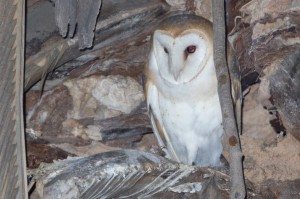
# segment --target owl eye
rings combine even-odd
[[[169,53],[166,47],[164,47],[164,51],[167,55]]]
[[[191,54],[195,52],[196,50],[196,46],[195,45],[191,45],[187,47],[185,51],[187,52],[185,53]]]

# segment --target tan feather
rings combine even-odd
[[[168,152],[171,152],[171,154],[167,154],[173,158],[171,159],[178,161],[179,163],[179,159],[178,156],[177,156],[171,141],[170,140],[168,135],[165,131],[163,127],[152,112],[150,107],[150,117],[153,122],[153,127],[156,128],[158,135],[161,139],[163,142],[165,146],[161,146],[164,147],[169,146],[169,149],[172,149]]]
[[[146,108],[148,108],[148,113],[152,124],[153,130],[157,137],[161,138],[160,139],[163,143],[164,144],[160,146],[167,154],[167,155],[171,157],[177,161],[179,161],[179,159],[176,154],[168,135],[165,131],[163,127],[157,119],[155,115],[152,110],[151,106]],[[144,85],[145,96],[147,96],[147,93],[150,86],[153,85],[151,79],[152,81],[151,77],[154,77],[148,73],[147,77],[146,75],[147,80],[145,84]],[[164,150],[168,145],[171,150],[172,151],[168,151]],[[144,72],[147,74],[147,71]],[[171,154],[169,153],[167,152],[171,152]]]

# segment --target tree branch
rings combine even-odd
[[[241,150],[240,145],[237,127],[236,125],[234,112],[233,103],[231,95],[231,89],[230,80],[227,63],[226,56],[226,43],[225,20],[225,13],[224,0],[213,0],[212,3],[213,23],[214,43],[214,61],[218,82],[218,93],[222,111],[223,125],[225,133],[223,140],[223,146],[225,150],[229,151],[230,164],[231,184],[231,194],[230,198],[245,198],[245,186],[243,174],[242,159],[243,154]]]

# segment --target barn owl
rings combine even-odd
[[[212,23],[205,19],[197,16],[187,14],[169,17],[165,19],[154,33],[152,39],[152,47],[150,52],[148,64],[145,69],[146,82],[145,87],[145,92],[149,114],[154,133],[160,146],[169,158],[179,162],[192,165],[207,166],[220,166],[220,157],[223,148],[221,141],[223,133],[222,120],[222,115],[218,93],[217,78],[214,65],[213,56],[213,40]]]

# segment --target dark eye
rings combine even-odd
[[[196,50],[196,46],[192,45],[191,45],[187,47],[185,51],[186,51],[186,53],[190,54],[195,52]]]
[[[169,53],[166,47],[164,47],[164,52],[168,54]]]

